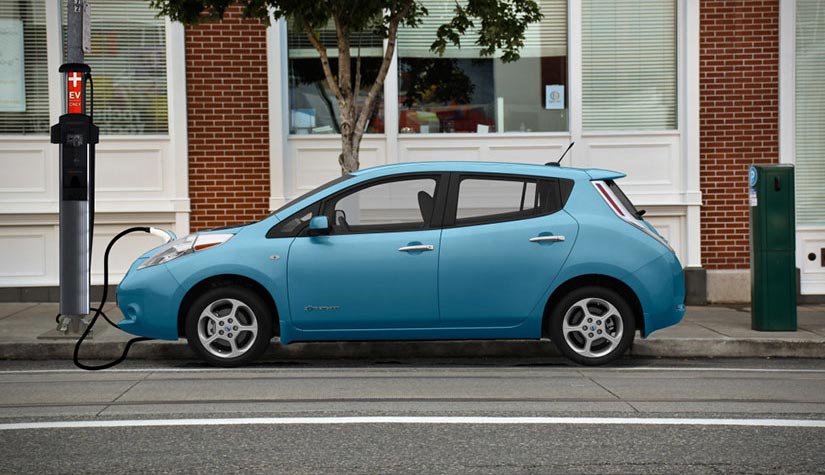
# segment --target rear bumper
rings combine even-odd
[[[683,270],[677,258],[673,253],[667,252],[658,258],[632,274],[637,284],[637,292],[644,314],[644,327],[642,336],[646,337],[654,331],[674,325],[681,321],[685,313],[685,284]]]

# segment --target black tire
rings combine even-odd
[[[616,292],[607,288],[595,286],[590,286],[577,289],[567,294],[551,309],[548,321],[548,332],[552,341],[562,354],[576,363],[589,366],[603,365],[616,359],[626,352],[635,337],[635,316],[630,305]]]
[[[198,356],[211,365],[222,367],[236,367],[248,364],[261,355],[266,349],[273,333],[273,316],[264,301],[254,292],[248,288],[234,285],[211,288],[196,298],[187,312],[185,323],[185,330],[188,343]]]

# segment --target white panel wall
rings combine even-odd
[[[825,294],[825,263],[823,263],[823,249],[825,249],[825,227],[809,227],[797,226],[797,254],[796,261],[801,273],[801,285],[800,292],[804,295],[821,295]],[[809,259],[810,254],[813,254],[814,260]]]
[[[683,168],[679,151],[680,138],[678,133],[648,135],[588,135],[583,137],[581,149],[576,152],[575,167],[616,169],[628,175],[621,182],[622,189],[638,204],[682,204],[683,200],[679,193],[681,180],[680,172]]]
[[[398,136],[398,162],[431,161],[471,161],[478,160],[485,161],[531,163],[540,164],[557,160],[569,142],[569,134],[555,134],[538,136],[534,134],[508,134],[504,135],[462,134],[427,135],[423,134],[403,134]]]
[[[340,136],[334,135],[292,136],[287,141],[288,153],[285,166],[294,172],[286,177],[286,190],[287,198],[294,198],[312,189],[321,184],[341,176],[341,170],[338,164],[338,158],[341,148]],[[387,157],[386,142],[384,136],[367,136],[362,141],[359,157],[362,169],[387,163]],[[273,169],[273,175],[279,172]]]
[[[58,285],[59,239],[58,190],[59,150],[46,137],[0,137],[0,287]],[[188,233],[188,219],[180,220],[179,215],[188,213],[188,199],[177,198],[180,178],[176,180],[174,159],[170,151],[171,140],[167,137],[103,137],[97,148],[96,224],[93,246],[92,284],[102,284],[103,251],[111,238],[125,228],[138,225],[148,225],[171,229],[178,233]],[[158,238],[146,235],[139,237],[130,237],[120,242],[112,253],[110,281],[117,284],[135,257],[161,243]]]

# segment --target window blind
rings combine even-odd
[[[350,55],[357,58],[359,46],[361,57],[379,57],[383,55],[383,38],[372,31],[365,31],[361,32],[351,32],[350,37]],[[302,29],[298,28],[292,20],[287,20],[287,34],[288,58],[319,58],[318,53]],[[328,57],[338,57],[337,34],[333,23],[328,26],[317,31],[320,42],[327,49]]]
[[[583,126],[585,130],[671,130],[677,127],[677,48],[676,1],[646,0],[584,0],[582,7],[582,48]]]
[[[44,0],[19,0],[14,2],[0,1],[0,63],[0,134],[47,134],[49,129],[48,75],[45,12]]]
[[[537,0],[544,17],[540,23],[530,25],[525,33],[524,46],[520,52],[521,57],[550,57],[567,55],[567,0]],[[437,0],[418,0],[428,11],[428,16],[423,18],[423,23],[415,28],[399,27],[398,40],[399,55],[403,57],[432,57],[436,55],[429,50],[436,37],[436,32],[441,25],[449,22],[454,15],[455,3],[451,1]],[[478,29],[474,28],[467,31],[461,39],[462,48],[448,46],[443,56],[449,58],[478,58],[480,47],[475,45]],[[480,26],[480,20],[474,20],[476,27]]]
[[[95,101],[95,122],[100,128],[101,134],[122,135],[168,134],[167,76],[166,71],[166,36],[164,19],[156,17],[157,11],[150,8],[148,3],[125,0],[96,0],[90,3],[91,12],[92,52],[85,55],[85,62],[91,66],[94,83]],[[61,2],[61,12],[64,46],[66,35],[66,0]]]
[[[796,23],[796,166],[795,170],[797,225],[825,225],[825,154],[825,85],[825,0],[799,0],[797,4]]]

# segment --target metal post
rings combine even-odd
[[[60,187],[59,249],[60,313],[64,316],[58,330],[68,333],[80,333],[84,328],[83,318],[89,314],[90,290],[89,222],[88,173],[81,172],[88,169],[87,146],[77,147],[69,153],[62,143],[60,149],[61,170]],[[84,14],[87,7],[86,0],[67,0],[67,63],[84,63],[83,39],[84,23]],[[80,185],[87,188],[86,196],[78,196],[74,193],[66,193],[66,188],[79,183],[65,183],[69,180],[81,180]],[[81,87],[81,96],[80,105],[81,113],[86,113],[85,87]],[[74,171],[81,170],[80,175],[67,176],[65,165],[73,165]],[[74,112],[69,104],[68,87],[65,96],[68,112]],[[64,160],[72,160],[74,164],[64,164]],[[71,80],[71,74],[67,74],[66,79]]]

